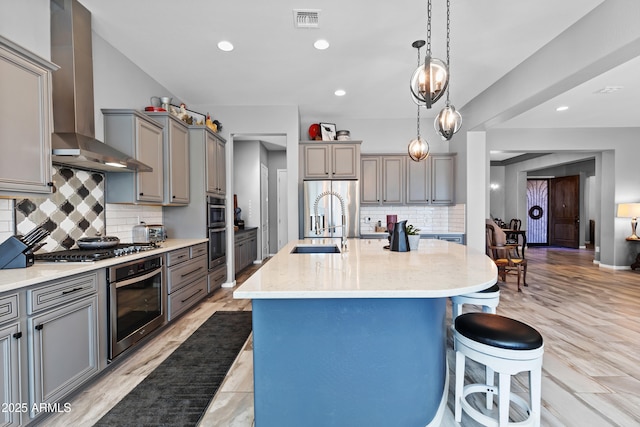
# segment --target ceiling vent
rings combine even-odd
[[[607,94],[616,92],[624,88],[621,86],[605,86],[605,87],[593,93],[600,94]]]
[[[319,18],[320,10],[314,9],[293,9],[294,27],[297,28],[319,28]]]

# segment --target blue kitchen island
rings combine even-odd
[[[495,264],[484,254],[462,245],[438,240],[422,240],[418,251],[392,252],[384,249],[387,239],[371,240],[348,239],[348,249],[339,253],[315,253],[314,247],[340,245],[339,239],[306,239],[288,244],[233,293],[235,298],[252,299],[253,321],[254,385],[255,422],[257,427],[314,426],[438,426],[445,409],[448,392],[448,376],[446,362],[446,297],[482,290],[495,283],[498,275]]]

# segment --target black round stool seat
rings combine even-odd
[[[528,325],[517,320],[495,314],[487,313],[467,313],[459,316],[455,319],[455,329],[462,335],[474,341],[491,346],[501,348],[512,350],[533,350],[539,348],[543,345],[543,339],[539,332]]]
[[[495,284],[490,287],[481,291],[478,292],[481,293],[490,293],[499,292],[500,289],[498,285],[496,284]]]

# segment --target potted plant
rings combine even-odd
[[[410,250],[417,250],[419,245],[420,236],[419,231],[421,230],[417,228],[410,224],[406,226],[406,230],[408,237]]]

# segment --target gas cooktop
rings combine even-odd
[[[35,261],[58,262],[92,262],[110,258],[124,256],[157,248],[159,245],[148,243],[124,243],[109,248],[93,249],[74,249],[44,253],[35,254]]]

